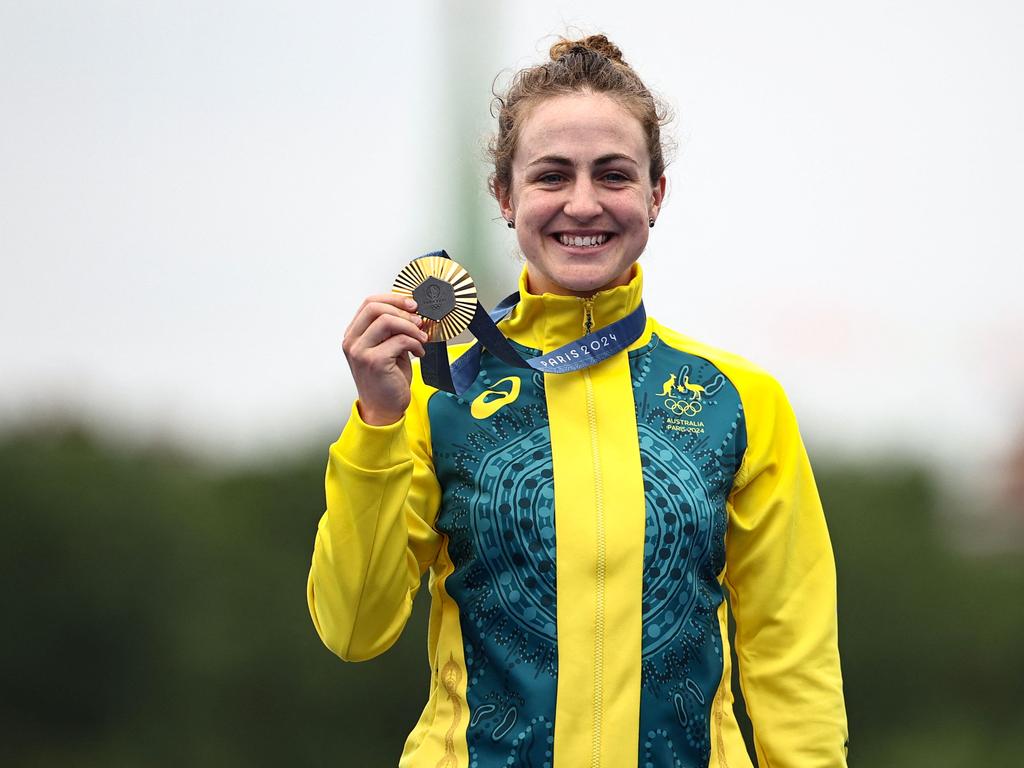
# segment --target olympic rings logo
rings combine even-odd
[[[664,406],[677,416],[696,416],[702,409],[702,403],[698,400],[683,400],[669,397],[664,400]]]

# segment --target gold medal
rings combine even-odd
[[[421,329],[428,334],[428,342],[444,341],[455,337],[469,327],[475,313],[477,304],[477,291],[472,279],[463,267],[451,259],[439,256],[424,256],[414,260],[401,270],[393,285],[393,292],[413,298],[417,303],[417,313],[425,319]]]

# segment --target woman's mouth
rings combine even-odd
[[[608,233],[604,233],[591,235],[576,235],[565,233],[560,233],[554,236],[563,246],[570,247],[597,247],[603,245],[612,235]]]

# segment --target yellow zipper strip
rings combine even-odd
[[[594,480],[597,547],[595,610],[593,713],[591,768],[599,768],[601,763],[601,748],[603,717],[603,693],[605,626],[606,548],[606,536],[604,512],[603,486],[593,385],[589,370],[583,371],[586,392],[587,412],[591,442]],[[584,331],[587,335],[593,331],[592,299],[585,299],[584,304]]]
[[[594,666],[594,681],[593,698],[594,704],[591,763],[592,768],[599,768],[601,761],[601,739],[603,712],[603,685],[605,630],[606,545],[606,538],[604,514],[602,479],[593,388],[589,371],[584,371],[584,379],[586,388],[587,410],[590,431],[594,472],[595,504],[597,544],[595,615]]]
[[[616,355],[599,365],[565,377],[546,377],[555,477],[557,548],[559,673],[553,757],[556,768],[637,768],[641,686],[642,616],[638,597],[642,591],[643,540],[645,524],[642,472],[627,355]],[[596,303],[580,299],[576,307],[583,332],[599,330]],[[611,468],[610,482],[604,486],[604,464]]]

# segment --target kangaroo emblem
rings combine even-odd
[[[662,391],[659,396],[666,396],[671,394],[672,390],[676,388],[676,374],[672,373],[664,383]]]
[[[691,392],[691,399],[697,400],[701,400],[701,395],[706,391],[704,387],[698,384],[693,384],[689,382],[688,371],[684,376],[682,386],[676,386],[677,391],[682,392]]]
[[[669,374],[663,385],[659,397],[664,397],[663,406],[675,416],[691,418],[696,417],[704,408],[704,395],[711,399],[707,401],[709,406],[715,406],[717,401],[713,399],[726,383],[725,375],[718,371],[710,381],[700,384],[690,381],[691,364],[687,363],[681,366],[676,372]]]

